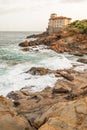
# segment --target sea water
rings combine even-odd
[[[64,54],[59,54],[53,51],[46,48],[46,46],[41,45],[39,46],[31,47],[30,51],[24,52],[21,47],[18,46],[19,43],[24,41],[25,39],[26,41],[26,36],[37,33],[39,32],[0,32],[0,95],[2,95],[6,96],[9,92],[13,91],[18,90],[24,87],[30,87],[29,91],[36,92],[36,91],[40,91],[47,87],[53,87],[56,82],[58,79],[53,74],[49,74],[41,76],[38,75],[34,76],[29,73],[24,73],[27,71],[32,67],[42,67],[47,68],[53,70],[67,69],[73,67],[74,64],[80,64],[76,62],[76,57],[73,56],[66,53]],[[28,39],[28,41],[31,40],[35,40],[33,39]]]

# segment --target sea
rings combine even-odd
[[[26,40],[30,41],[31,40],[36,40],[33,38],[27,39],[26,37],[33,34],[37,34],[41,32],[18,32],[20,31],[14,32],[8,32],[3,31],[5,32],[0,32],[0,95],[6,96],[9,92],[19,90],[22,88],[28,88],[28,91],[32,92],[41,91],[45,88],[48,87],[53,87],[57,80],[63,78],[61,77],[58,78],[53,75],[54,74],[41,75],[43,76],[37,75],[33,75],[29,73],[26,73],[26,70],[27,71],[33,67],[42,67],[47,68],[52,70],[56,70],[67,69],[72,68],[75,64],[76,66],[75,70],[76,69],[78,71],[82,71],[87,68],[87,65],[80,63],[76,62],[79,57],[74,56],[67,53],[61,54],[55,52],[47,48],[46,46],[42,45],[30,47],[29,51],[24,52],[22,49],[18,44]]]

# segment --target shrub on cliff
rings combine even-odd
[[[87,34],[87,20],[77,20],[73,22],[70,24],[71,29],[72,28],[73,28],[77,29],[80,33]]]

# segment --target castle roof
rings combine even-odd
[[[66,17],[62,16],[58,16],[53,18],[52,17],[48,20],[52,20],[61,19],[67,19],[71,20],[71,18]]]

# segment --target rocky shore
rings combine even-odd
[[[51,49],[59,53],[69,52],[71,54],[78,56],[84,56],[82,55],[87,54],[87,34],[78,34],[80,33],[73,35],[72,34],[72,33],[68,31],[64,31],[59,34],[55,34],[51,36],[50,37],[47,33],[45,34],[43,33],[39,35],[30,36],[30,37],[34,37],[35,39],[37,36],[37,39],[33,41],[25,41],[19,44],[19,46],[26,48],[25,50],[27,51],[27,47],[28,48],[32,46],[41,45],[46,45],[48,49]],[[43,38],[42,36],[43,34]]]
[[[9,98],[2,97],[1,95],[0,100],[0,130],[4,130],[8,128],[8,130],[66,130],[64,129],[71,130],[86,130],[87,128],[87,69],[85,72],[81,72],[81,73],[71,69],[67,70],[56,71],[52,71],[44,68],[36,68],[34,67],[29,70],[32,74],[33,75],[44,75],[48,73],[54,73],[56,77],[57,76],[62,77],[62,79],[58,80],[54,86],[53,88],[48,87],[42,91],[40,92],[33,93],[28,91],[28,87],[23,88],[19,91],[11,92],[6,96]],[[24,72],[27,73],[29,72]]]
[[[7,130],[5,129],[12,130],[87,130],[87,70],[85,69],[84,71],[80,72],[75,70],[74,65],[73,68],[69,69],[61,70],[51,70],[46,68],[40,67],[33,67],[29,70],[23,73],[29,73],[33,75],[39,75],[54,74],[56,78],[57,77],[61,77],[56,83],[54,86],[48,87],[43,90],[43,91],[34,93],[29,91],[30,86],[28,87],[22,88],[21,90],[17,91],[13,91],[8,94],[7,97],[0,96],[0,130]],[[71,31],[64,30],[59,34],[55,34],[51,36],[49,36],[46,32],[41,34],[29,36],[26,38],[37,38],[36,40],[32,41],[25,41],[19,44],[19,46],[23,47],[22,51],[29,51],[29,47],[38,45],[46,45],[48,49],[51,49],[59,53],[62,53],[67,52],[73,55],[80,56],[83,58],[78,59],[78,62],[83,62],[81,63],[87,64],[87,59],[83,57],[83,56],[87,54],[87,34],[84,34],[78,33],[74,35]]]

